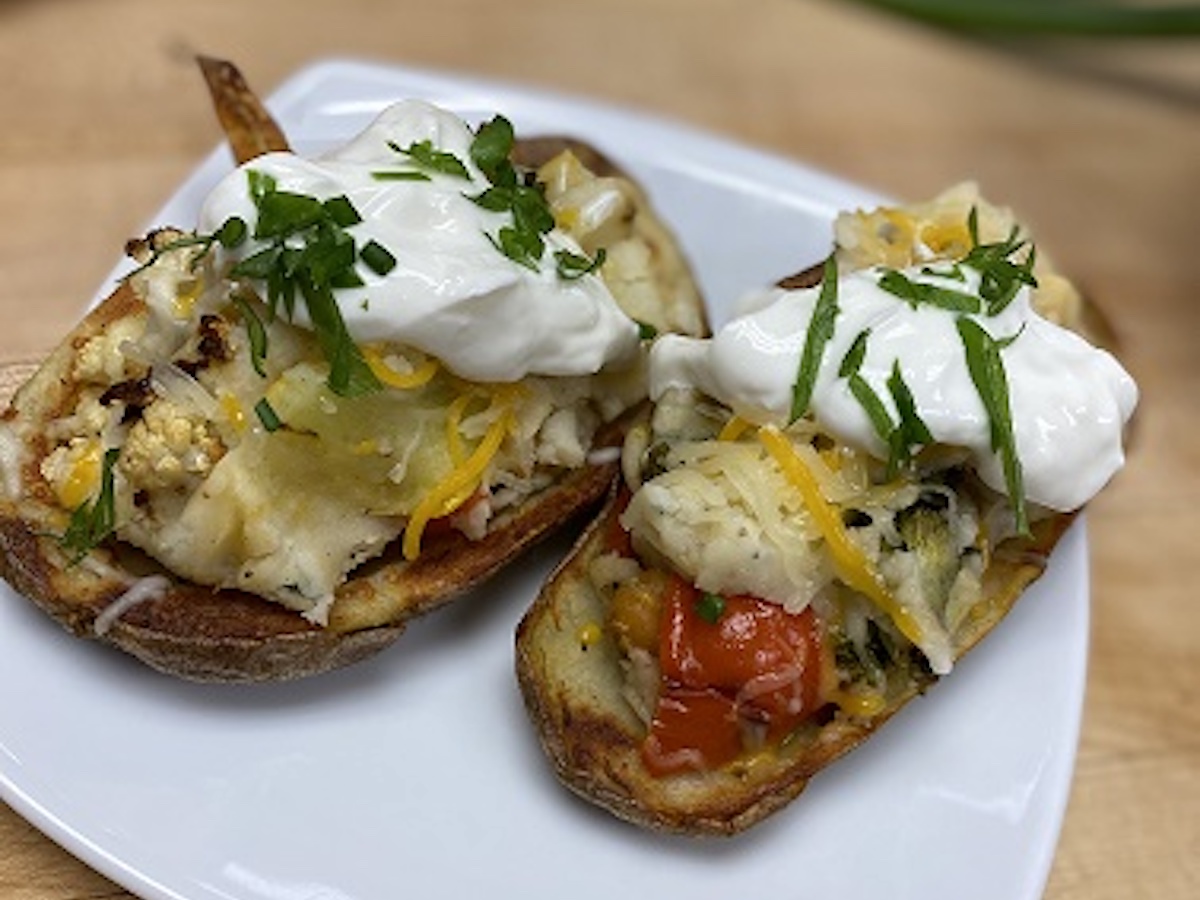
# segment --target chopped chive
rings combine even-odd
[[[254,406],[254,410],[263,426],[267,432],[274,432],[282,427],[282,423],[277,414],[266,397],[262,397]]]
[[[913,309],[923,304],[954,312],[977,313],[981,308],[980,300],[973,295],[939,286],[910,280],[901,272],[894,270],[886,270],[878,282],[880,288],[906,301]]]
[[[652,324],[638,320],[636,322],[638,328],[639,340],[653,340],[659,333],[657,327]]]
[[[301,231],[322,221],[327,215],[322,203],[314,197],[296,193],[276,190],[265,194],[258,204],[258,219],[254,233],[255,239],[262,239],[287,236]]]
[[[345,228],[361,223],[361,216],[351,201],[343,194],[324,201],[323,205],[325,210],[333,221],[340,227]]]
[[[241,217],[234,216],[227,219],[216,233],[215,238],[224,248],[231,249],[241,245],[249,232],[246,223]]]
[[[890,448],[895,425],[885,405],[878,395],[858,372],[853,372],[849,377],[848,385],[852,394],[866,413],[873,429],[882,442]]]
[[[596,271],[604,264],[606,257],[606,250],[602,248],[597,251],[594,259],[565,250],[555,251],[556,269],[558,276],[567,281],[576,280]]]
[[[246,328],[251,354],[251,361],[254,369],[259,376],[266,377],[266,372],[264,366],[268,344],[267,333],[261,320],[246,300],[241,297],[234,295],[233,301],[241,314]]]
[[[515,184],[516,178],[509,159],[515,140],[514,130],[510,121],[498,114],[489,121],[480,125],[471,144],[470,153],[471,159],[492,184]]]
[[[105,540],[115,530],[115,485],[113,469],[120,453],[118,447],[106,450],[103,457],[99,492],[91,503],[84,502],[72,512],[67,528],[59,540],[60,546],[72,552],[71,565],[78,562],[89,552]]]
[[[1000,455],[1010,502],[1013,509],[1016,529],[1019,534],[1026,535],[1030,533],[1025,505],[1022,467],[1017,452],[1007,379],[1000,351],[1020,334],[1004,339],[995,339],[974,320],[961,316],[956,323],[963,345],[969,373],[988,415],[992,449]]]
[[[896,407],[899,418],[899,423],[890,436],[889,475],[894,475],[901,465],[911,462],[913,447],[928,445],[933,442],[932,434],[919,414],[910,389],[904,379],[898,360],[895,360],[887,385]]]
[[[374,240],[370,240],[360,250],[359,257],[364,264],[376,274],[382,276],[387,274],[395,268],[397,261],[393,254],[383,246]]]
[[[432,181],[431,177],[425,172],[414,170],[382,170],[371,172],[371,176],[374,180],[381,181]]]
[[[695,602],[695,612],[701,619],[711,625],[715,625],[721,617],[724,611],[726,603],[722,596],[711,592],[703,592]]]
[[[837,304],[838,276],[836,260],[831,254],[826,260],[819,294],[809,324],[795,382],[793,386],[791,412],[789,424],[795,422],[807,412],[817,377],[824,349],[834,332],[834,323],[839,311]]]
[[[396,152],[406,156],[423,169],[435,173],[448,175],[464,179],[470,179],[468,171],[462,161],[451,153],[436,149],[430,140],[423,140],[404,147],[393,141],[388,141],[388,146]]]

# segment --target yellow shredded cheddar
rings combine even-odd
[[[498,392],[493,403],[501,408],[500,414],[490,426],[475,450],[444,479],[428,492],[417,505],[406,526],[402,542],[403,555],[410,561],[419,557],[421,539],[426,527],[431,520],[449,515],[466,502],[477,490],[487,467],[500,448],[505,436],[513,426],[513,414],[511,406],[511,394]]]
[[[429,357],[409,372],[401,372],[389,366],[377,348],[369,345],[362,345],[361,350],[364,358],[374,375],[384,384],[399,389],[412,389],[428,383],[438,371],[439,363],[435,358]]]
[[[923,630],[911,612],[893,596],[860,548],[850,540],[838,511],[821,495],[818,483],[790,442],[778,429],[768,426],[759,429],[758,437],[779,466],[787,479],[799,492],[828,548],[839,579],[848,586],[866,596],[890,617],[900,631],[917,646],[923,646]]]
[[[718,440],[723,441],[735,441],[751,427],[751,423],[734,414],[724,425],[718,435]]]

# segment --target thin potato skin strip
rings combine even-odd
[[[241,164],[270,152],[290,150],[290,145],[282,130],[259,99],[250,88],[238,68],[228,61],[200,55],[197,60],[209,89],[216,113],[237,163]]]

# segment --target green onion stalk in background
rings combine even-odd
[[[1109,37],[1184,37],[1200,35],[1200,4],[1127,4],[1089,0],[859,0],[866,4],[945,27],[980,33]]]

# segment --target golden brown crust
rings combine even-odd
[[[646,729],[624,699],[620,652],[604,625],[608,612],[603,597],[593,588],[587,572],[591,561],[604,550],[604,539],[619,512],[612,498],[553,575],[519,625],[516,641],[516,672],[529,715],[559,779],[574,792],[626,820],[647,828],[692,835],[731,835],[743,831],[789,803],[804,790],[813,775],[863,742],[892,716],[937,680],[932,674],[917,672],[903,689],[894,693],[885,709],[869,717],[836,716],[814,732],[775,752],[766,752],[717,771],[659,778],[650,774],[641,761],[640,746]],[[1062,514],[1039,522],[1032,541],[1012,541],[1000,546],[985,576],[985,599],[972,621],[956,637],[956,657],[961,657],[1005,616],[1027,585],[1043,572],[1047,557],[1073,517]],[[605,635],[600,641],[580,640],[584,628],[600,625]]]
[[[214,108],[236,161],[242,163],[268,152],[289,150],[289,142],[281,129],[248,85],[239,69],[229,61],[200,55],[197,60],[210,92]]]

